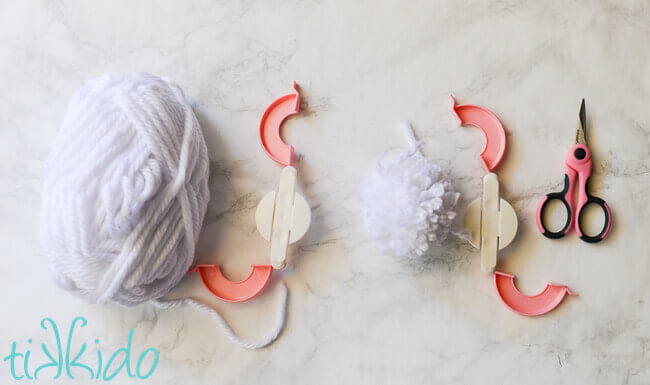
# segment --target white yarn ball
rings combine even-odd
[[[124,305],[133,305],[163,296],[182,279],[192,263],[195,247],[209,199],[208,177],[209,165],[206,146],[198,121],[180,88],[168,80],[148,73],[134,73],[119,77],[104,75],[89,81],[75,93],[70,102],[57,140],[45,164],[42,200],[41,240],[54,280],[58,285],[91,301],[101,303],[111,300]]]
[[[431,246],[438,245],[447,238],[456,214],[455,209],[460,194],[455,192],[449,179],[440,166],[423,156],[419,150],[421,143],[416,141],[409,123],[402,122],[412,147],[409,151],[398,156],[381,155],[374,173],[361,178],[358,187],[358,197],[360,201],[362,214],[369,237],[376,242],[382,251],[399,256],[415,257],[424,255]]]

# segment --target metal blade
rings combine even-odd
[[[579,119],[577,128],[576,133],[575,143],[580,144],[587,145],[587,123],[586,114],[585,101],[583,97],[582,101],[579,114]]]

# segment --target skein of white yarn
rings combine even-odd
[[[282,286],[279,318],[270,335],[259,342],[249,342],[237,337],[216,310],[192,299],[166,300],[162,299],[184,276],[193,262],[195,247],[210,196],[208,185],[209,163],[206,145],[197,119],[180,88],[165,78],[146,73],[134,73],[119,77],[104,75],[89,81],[75,93],[70,102],[58,137],[45,164],[42,200],[41,241],[54,281],[61,287],[95,303],[115,302],[129,307],[148,301],[159,307],[168,308],[189,305],[211,313],[232,341],[246,348],[260,348],[274,341],[284,326],[287,296],[286,286]]]

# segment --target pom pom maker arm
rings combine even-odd
[[[451,96],[453,112],[459,124],[476,126],[484,132],[486,139],[486,145],[479,157],[488,174],[483,178],[483,196],[470,204],[463,220],[463,225],[473,233],[470,242],[473,246],[481,249],[481,270],[485,273],[492,274],[496,290],[503,303],[517,313],[528,316],[535,316],[547,313],[559,305],[567,294],[576,295],[565,286],[551,283],[539,294],[534,296],[526,296],[515,287],[513,275],[494,270],[497,262],[497,252],[511,243],[517,233],[517,220],[515,211],[510,204],[499,196],[499,182],[492,170],[497,167],[504,154],[506,146],[506,138],[503,126],[494,113],[482,107],[471,105],[456,105],[455,99]]]
[[[515,312],[527,316],[537,316],[549,312],[559,305],[567,294],[574,296],[578,296],[566,286],[553,283],[548,283],[545,289],[539,294],[532,296],[527,296],[521,293],[516,287],[514,283],[514,275],[496,271],[493,276],[495,287],[503,303]]]
[[[479,157],[480,161],[487,172],[492,172],[492,170],[498,166],[505,152],[506,146],[506,137],[504,128],[500,121],[494,113],[480,106],[472,105],[457,105],[454,97],[450,94],[454,116],[459,125],[472,125],[482,130],[486,138],[486,143],[484,148]]]
[[[263,149],[270,158],[280,164],[285,166],[281,173],[279,186],[277,190],[267,193],[258,205],[255,216],[257,228],[263,237],[271,242],[270,251],[270,265],[252,265],[253,269],[248,278],[239,282],[230,281],[222,273],[219,265],[198,265],[190,272],[198,272],[205,287],[217,297],[227,302],[242,302],[252,298],[263,290],[270,278],[274,268],[280,269],[285,266],[288,245],[297,241],[305,235],[311,221],[310,207],[303,196],[295,192],[297,171],[293,166],[294,156],[294,148],[283,141],[280,135],[280,128],[285,119],[298,113],[300,108],[300,96],[295,82],[293,82],[294,93],[280,97],[268,106],[261,119],[259,133]]]

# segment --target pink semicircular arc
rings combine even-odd
[[[285,95],[277,99],[270,104],[265,111],[260,122],[259,134],[262,146],[267,155],[273,160],[282,165],[287,166],[293,165],[294,159],[294,148],[283,141],[280,132],[281,126],[286,119],[291,116],[300,112],[300,95],[295,80],[293,84],[294,93]]]
[[[274,268],[270,265],[252,265],[252,270],[249,276],[245,279],[239,282],[231,281],[224,276],[219,265],[210,265],[202,264],[194,267],[188,272],[198,272],[204,286],[215,296],[225,301],[236,303],[246,301],[254,297],[262,291],[269,281]]]
[[[485,146],[479,157],[480,160],[485,169],[489,172],[496,168],[502,159],[506,148],[506,135],[503,125],[494,113],[480,106],[465,104],[467,105],[456,105],[456,99],[450,94],[454,115],[459,125],[471,125],[481,129],[485,136],[486,140]]]
[[[548,283],[545,289],[539,294],[532,296],[526,296],[517,289],[514,282],[514,275],[496,271],[493,275],[496,289],[499,296],[504,304],[517,313],[528,316],[538,316],[549,312],[557,307],[563,300],[567,294],[574,296],[578,295],[570,290],[567,286],[552,283]]]

